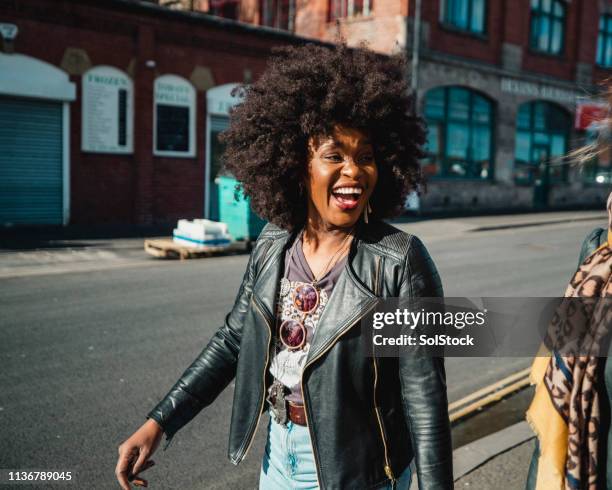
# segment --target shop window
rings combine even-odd
[[[330,22],[331,21],[342,18],[362,16],[369,16],[372,10],[372,0],[330,0],[329,13]]]
[[[195,157],[195,120],[196,98],[195,90],[189,81],[174,75],[165,75],[155,79],[154,94],[154,154],[158,156]]]
[[[540,179],[546,176],[550,183],[567,182],[567,166],[563,159],[568,149],[568,141],[571,128],[571,118],[564,110],[552,103],[541,101],[521,104],[517,116],[517,128],[515,140],[515,179],[518,184],[533,185],[536,179]]]
[[[530,47],[535,50],[546,54],[561,55],[564,48],[564,36],[566,9],[564,2],[561,0],[531,0],[531,16]]]
[[[133,82],[127,74],[116,68],[108,66],[97,66],[84,73],[82,77],[82,84],[83,100],[82,105],[82,136],[81,147],[84,152],[102,153],[128,154],[133,152]]]
[[[295,7],[295,0],[263,0],[261,3],[261,13],[262,25],[279,29],[290,31],[294,31]]]
[[[428,130],[426,148],[426,157],[422,168],[427,175],[440,177],[474,179],[492,179],[493,157],[492,143],[494,118],[492,104],[487,98],[472,90],[460,87],[441,87],[429,91],[425,97],[424,113]]]
[[[441,21],[446,25],[456,29],[476,34],[485,34],[486,28],[486,0],[442,0],[441,5]]]
[[[612,68],[612,15],[608,14],[600,16],[597,48],[596,63],[601,66],[607,68]]]

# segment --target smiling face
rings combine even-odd
[[[308,219],[327,228],[345,228],[353,226],[359,218],[375,187],[378,176],[372,144],[367,134],[358,129],[336,124],[331,135],[309,139],[309,155],[307,185],[308,199]]]

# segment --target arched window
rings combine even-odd
[[[426,174],[442,177],[480,179],[492,178],[492,163],[493,105],[487,98],[472,90],[461,87],[440,87],[429,91],[426,95],[424,112],[428,130],[426,149],[428,156],[424,168]]]
[[[549,172],[550,182],[564,182],[567,178],[567,166],[558,160],[567,152],[568,140],[571,128],[571,118],[562,108],[552,103],[543,101],[536,101],[523,104],[519,108],[517,119],[517,125],[515,149],[515,176],[517,183],[528,184],[533,184],[536,178],[542,174],[543,170]],[[548,164],[549,169],[545,169]]]

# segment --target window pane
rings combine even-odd
[[[561,52],[563,36],[563,25],[561,21],[558,20],[553,22],[552,27],[553,27],[551,44],[550,48],[550,52],[555,53],[559,53]]]
[[[472,0],[472,16],[470,22],[470,29],[474,32],[480,33],[484,33],[485,29],[485,0]]]
[[[604,66],[608,66],[612,65],[612,36],[609,35],[607,38],[605,53],[604,57],[603,58],[603,64]]]
[[[548,134],[546,133],[541,132],[538,132],[534,133],[534,144],[545,145],[549,145],[549,143],[550,139]]]
[[[364,0],[354,0],[353,5],[354,3],[353,10],[353,15],[362,15],[363,13],[363,8]]]
[[[451,7],[450,10],[451,18],[449,19],[452,24],[460,28],[466,29],[468,25],[468,0],[450,0]]]
[[[439,154],[440,134],[440,128],[439,124],[434,123],[432,124],[428,124],[427,137],[425,148],[426,152],[437,155]]]
[[[533,125],[533,129],[538,130],[547,130],[547,114],[548,116],[547,105],[544,103],[534,103],[533,109],[534,113]]]
[[[448,125],[447,138],[448,136],[446,156],[452,158],[465,159],[467,157],[469,130],[466,125],[459,123],[449,123]]]
[[[444,119],[444,89],[435,89],[429,91],[426,96],[425,103],[425,117],[435,119]]]
[[[596,63],[600,65],[604,65],[605,67],[604,50],[604,38],[602,33],[600,32],[597,43],[597,50]]]
[[[530,133],[522,131],[517,131],[516,135],[515,150],[515,160],[525,162],[530,162],[531,147],[530,142]]]
[[[551,12],[551,0],[542,0],[541,5],[543,11],[547,12]]]
[[[157,106],[157,151],[181,151],[185,152],[189,151],[189,107],[172,106],[159,104]]]
[[[489,102],[485,98],[478,96],[473,96],[473,115],[472,115],[474,123],[486,123],[490,122],[490,118],[491,106]]]
[[[480,162],[490,160],[490,152],[491,134],[489,126],[474,126],[472,129],[471,153],[474,160]]]
[[[539,0],[531,0],[531,8],[533,9],[537,9],[539,5]]]
[[[551,156],[563,156],[566,152],[566,140],[565,135],[556,134],[551,136],[551,150],[550,152]]]
[[[518,112],[517,119],[517,126],[522,129],[531,129],[531,119],[530,121],[532,104],[527,103],[521,105]]]
[[[555,16],[561,17],[564,15],[562,3],[557,0],[556,0],[554,6],[554,12]]]
[[[605,19],[607,19],[607,27],[606,31],[609,33],[612,33],[612,16],[604,16]]]
[[[449,90],[449,119],[458,120],[467,120],[469,117],[469,93],[466,89],[454,88]]]
[[[537,26],[537,32],[538,30],[537,39],[537,48],[543,51],[549,51],[549,42],[551,26],[550,25],[550,19],[547,17],[540,17]]]

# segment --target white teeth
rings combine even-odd
[[[334,193],[345,194],[359,194],[359,196],[362,192],[362,188],[353,187],[343,187],[335,189],[334,188]]]

